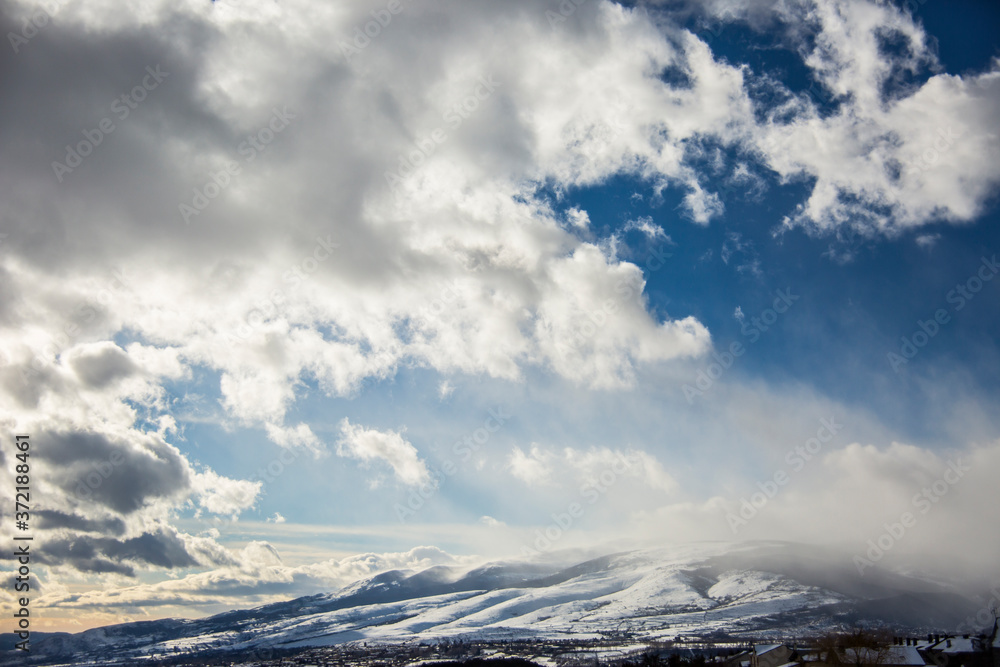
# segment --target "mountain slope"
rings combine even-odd
[[[451,639],[587,638],[615,633],[645,641],[681,636],[714,638],[765,635],[801,636],[815,634],[841,622],[874,619],[918,629],[957,623],[972,605],[940,584],[913,577],[872,571],[862,578],[839,557],[798,545],[768,544],[737,547],[719,544],[704,544],[612,554],[566,567],[518,562],[494,563],[465,572],[441,566],[418,572],[388,571],[333,592],[192,621],[167,620],[109,626],[71,635],[53,636],[34,642],[33,655],[67,659],[97,655],[134,656],[166,652],[224,648],[243,649],[259,646],[300,647],[358,641],[400,642]]]

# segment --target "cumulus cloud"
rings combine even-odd
[[[904,85],[901,81],[939,68],[927,37],[911,15],[891,4],[855,2],[815,3],[806,1],[789,3],[779,10],[800,39],[800,51],[820,85],[810,93],[800,95],[776,113],[755,139],[771,167],[787,179],[799,173],[817,179],[810,195],[786,224],[802,224],[821,231],[849,225],[863,230],[893,234],[940,220],[961,224],[975,218],[1000,177],[1000,168],[991,157],[1000,147],[995,129],[1000,103],[1000,63],[995,60],[989,71],[963,76],[935,73],[919,85]],[[903,45],[890,53],[885,45],[891,39]],[[837,110],[824,116],[820,108],[832,103]],[[812,29],[802,30],[800,20]]]
[[[419,453],[413,445],[402,437],[401,433],[391,430],[381,431],[350,423],[346,417],[339,424],[341,436],[337,443],[337,453],[341,456],[353,458],[366,462],[379,460],[389,464],[399,482],[408,485],[419,485],[427,483],[430,479],[430,474],[424,461],[419,457]]]
[[[191,489],[196,496],[198,504],[209,512],[220,515],[237,516],[243,511],[252,507],[260,494],[262,482],[258,481],[237,480],[224,477],[211,470],[195,473],[192,477]]]
[[[525,335],[548,307],[536,298],[548,288],[551,273],[578,242],[560,231],[555,219],[538,205],[516,205],[507,198],[520,196],[514,182],[556,176],[563,183],[592,182],[624,169],[698,185],[679,162],[676,145],[693,134],[727,127],[719,108],[705,115],[712,98],[739,97],[739,71],[714,62],[704,47],[686,60],[699,70],[694,89],[670,91],[655,83],[648,59],[665,66],[680,59],[680,52],[639,16],[605,3],[580,13],[603,27],[577,59],[578,34],[546,33],[545,48],[568,54],[557,60],[567,71],[538,78],[520,64],[537,59],[536,47],[522,33],[538,31],[526,4],[512,10],[521,27],[491,38],[511,42],[511,60],[499,71],[440,80],[428,72],[413,72],[433,95],[411,91],[393,63],[406,55],[407,41],[389,40],[364,53],[364,65],[380,72],[378,89],[369,89],[352,65],[335,59],[326,72],[307,72],[302,81],[274,78],[264,88],[229,82],[227,97],[199,98],[199,90],[256,54],[294,43],[321,50],[320,41],[302,40],[303,29],[333,35],[347,29],[346,16],[324,27],[220,11],[212,18],[182,11],[168,20],[207,25],[190,62],[156,39],[138,47],[127,39],[136,26],[114,22],[122,50],[133,49],[135,61],[162,63],[169,76],[100,152],[116,169],[99,173],[85,163],[62,184],[33,182],[32,187],[81,196],[85,222],[72,233],[95,261],[89,266],[72,266],[95,291],[80,299],[90,303],[101,289],[101,263],[128,264],[129,283],[108,306],[108,332],[125,325],[159,344],[176,345],[190,362],[209,364],[220,371],[219,389],[228,412],[246,424],[262,426],[277,441],[315,445],[310,436],[288,431],[283,423],[298,377],[313,375],[330,394],[350,394],[365,377],[383,377],[408,358],[448,370],[484,371],[502,377],[519,377],[524,364],[552,362],[548,340]],[[211,170],[234,155],[237,140],[266,122],[271,110],[258,98],[264,90],[298,112],[290,125],[191,226],[180,226],[176,208]],[[480,74],[495,76],[502,86],[400,190],[386,193],[381,175],[440,119],[447,100],[460,100],[477,86]],[[160,175],[161,189],[142,189],[103,203],[87,199],[90,184],[145,169]],[[593,351],[595,367],[623,368],[622,358],[649,350],[645,342],[619,338]],[[272,178],[277,172],[308,172],[324,161],[327,185],[311,198],[288,200],[288,187],[313,186],[315,179]],[[326,81],[338,91],[332,99],[354,99],[356,104],[318,115],[309,79]],[[442,314],[426,315],[439,290],[434,275],[466,282],[453,305]],[[447,13],[476,31],[485,25],[471,8],[414,8],[413,13]],[[157,153],[138,149],[143,132],[167,132],[176,138]],[[58,118],[60,143],[50,146],[55,157],[78,130],[76,114]],[[451,167],[474,147],[497,172]],[[451,61],[467,44],[446,40],[421,57]],[[272,26],[254,49],[228,35],[253,30],[257,20]],[[84,69],[99,61],[102,53],[89,43],[73,41],[79,51],[74,66]],[[104,208],[123,219],[114,244],[102,244]],[[685,343],[661,334],[662,360],[691,351]],[[321,209],[334,211],[336,242],[315,221]],[[381,95],[393,96],[403,115],[375,113]],[[502,120],[503,108],[521,108],[528,127]],[[437,267],[416,284],[407,277],[408,265]],[[281,229],[270,226],[271,206],[286,200]],[[584,73],[601,88],[584,95],[575,83]],[[85,17],[67,13],[63,25],[102,20],[100,12]],[[108,93],[131,83],[123,71],[105,85]],[[97,90],[90,97],[96,118],[108,113]],[[340,152],[345,170],[323,160],[334,145]],[[664,121],[654,108],[667,102],[679,110]],[[667,131],[678,138],[670,145],[658,147],[653,139]],[[356,178],[365,178],[366,204],[354,195]],[[640,309],[628,314],[639,327],[648,327],[648,317]],[[625,369],[615,377],[595,378],[601,384],[627,382]],[[23,251],[26,234],[16,229],[10,242]],[[226,248],[205,263],[200,256],[206,247]],[[362,147],[348,141],[349,136],[379,137]],[[176,275],[165,281],[154,266],[170,266]],[[141,201],[153,217],[129,216]],[[24,279],[31,282],[33,265],[28,253]],[[150,125],[154,117],[171,118],[167,127]],[[53,87],[52,94],[72,94],[70,87]],[[321,326],[336,332],[331,339],[318,334]],[[183,114],[201,116],[189,127]],[[574,224],[585,224],[585,212],[579,211]],[[444,357],[431,347],[451,346]],[[140,170],[126,159],[150,163]],[[263,252],[249,264],[246,252]],[[186,303],[182,318],[173,306]]]
[[[189,553],[183,540],[173,530],[161,529],[154,532],[149,532],[127,539],[117,539],[77,535],[73,537],[47,540],[45,550],[36,557],[41,563],[49,565],[66,563],[83,572],[100,573],[117,573],[132,576],[134,572],[134,566],[155,567],[170,569],[191,567],[199,564]]]
[[[559,374],[592,388],[623,388],[635,383],[635,362],[651,362],[698,356],[708,348],[710,339],[707,329],[694,317],[658,323],[647,314],[641,293],[645,283],[640,269],[635,265],[613,261],[598,247],[585,243],[571,255],[552,266],[549,282],[545,287],[535,327],[542,351],[550,358],[550,364]]]
[[[70,514],[56,510],[41,510],[34,512],[38,527],[44,529],[67,528],[84,532],[95,532],[105,534],[120,535],[125,532],[125,523],[120,518],[114,517],[102,519],[93,519],[75,514]]]
[[[694,317],[654,317],[641,299],[641,271],[577,237],[535,188],[553,178],[557,187],[596,182],[621,170],[645,175],[664,187],[674,179],[695,188],[696,176],[683,166],[678,141],[730,125],[713,101],[731,98],[746,111],[739,70],[717,63],[695,39],[676,46],[639,14],[601,2],[578,12],[596,32],[551,32],[532,3],[510,5],[504,22],[489,20],[489,6],[413,6],[398,24],[400,39],[383,40],[350,63],[337,51],[337,40],[368,14],[363,4],[319,19],[316,7],[250,8],[153,4],[129,19],[109,5],[69,6],[31,41],[6,80],[12,102],[0,128],[3,170],[0,329],[3,433],[30,432],[48,445],[39,459],[51,500],[41,525],[59,535],[59,557],[88,571],[132,572],[137,567],[177,568],[227,558],[214,539],[173,532],[174,513],[185,509],[232,518],[256,506],[261,482],[232,479],[190,462],[170,385],[206,372],[224,426],[259,428],[276,446],[322,452],[326,446],[311,422],[288,417],[308,382],[330,397],[352,397],[366,380],[391,378],[403,364],[521,381],[528,369],[546,369],[586,386],[623,388],[634,384],[636,365],[692,356],[709,349],[708,331]],[[399,433],[369,429],[344,421],[339,448],[348,456],[386,465],[408,486],[428,480],[427,466]],[[492,91],[429,160],[391,191],[384,176],[484,80]],[[693,88],[673,91],[658,82],[655,68],[682,61],[696,69]],[[206,207],[186,220],[179,208],[205,196],[205,186],[234,160],[240,168]],[[150,536],[176,535],[191,558],[143,559]],[[468,28],[431,43],[402,37],[444,17]],[[624,281],[634,293],[592,338],[589,324]],[[106,117],[115,127],[78,165],[70,155]],[[149,79],[157,71],[157,85],[126,115],[114,101]],[[477,33],[504,47],[509,56],[494,63],[473,47]],[[293,76],[273,67],[291,48],[310,64]],[[266,150],[240,151],[248,137],[281,124]],[[6,4],[2,27],[18,30],[28,6]],[[582,336],[579,349],[564,351],[556,345],[565,335]],[[544,53],[559,70],[548,74],[530,66]],[[425,67],[421,63],[468,63],[467,71]],[[570,214],[577,234],[589,219],[582,210]],[[596,82],[587,95],[574,81]],[[664,121],[663,103],[678,110]],[[185,34],[183,49],[169,35]]]
[[[69,364],[85,386],[99,389],[119,378],[127,377],[136,371],[137,367],[123,350],[111,342],[105,342],[89,345],[79,346],[73,349],[67,356]]]
[[[583,229],[587,229],[590,224],[590,219],[587,211],[575,207],[571,207],[566,212],[568,220],[576,227]]]
[[[508,462],[511,474],[527,484],[534,484],[545,482],[552,471],[549,462],[552,456],[544,451],[536,444],[532,444],[530,452],[526,454],[520,447],[516,446],[512,449]]]
[[[661,226],[654,223],[650,216],[645,216],[637,219],[627,221],[623,228],[624,231],[635,230],[639,231],[645,235],[649,240],[663,239],[669,243],[671,239],[666,233]]]
[[[122,514],[134,512],[159,499],[181,492],[190,485],[190,471],[186,461],[174,447],[154,436],[134,434],[131,440],[123,441],[98,433],[51,431],[37,434],[46,441],[47,447],[35,455],[50,467],[50,478],[67,490],[73,489],[78,503],[93,501]]]

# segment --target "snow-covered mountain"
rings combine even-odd
[[[513,562],[494,563],[467,571],[439,566],[418,572],[388,571],[337,591],[196,620],[165,620],[108,626],[72,635],[64,634],[33,638],[32,657],[68,660],[220,648],[245,649],[261,646],[296,647],[336,644],[360,640],[393,642],[464,638],[501,639],[631,636],[640,641],[686,637],[714,638],[768,636],[805,637],[840,624],[868,618],[915,630],[954,628],[976,605],[943,584],[873,569],[860,576],[849,561],[816,548],[787,544],[760,544],[738,547],[720,544],[701,544],[612,554],[567,566],[556,564]]]

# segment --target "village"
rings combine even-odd
[[[748,641],[738,638],[677,637],[672,640],[650,642],[612,632],[601,638],[514,640],[453,640],[396,644],[369,642],[354,642],[329,646],[292,649],[265,648],[234,652],[150,656],[145,660],[129,660],[127,664],[142,664],[160,667],[202,666],[235,667],[351,667],[355,666],[428,667],[435,665],[466,665],[478,667],[558,667],[585,666],[631,667],[905,667],[1000,667],[1000,640],[997,620],[990,633],[970,634],[931,633],[917,637],[895,634],[885,629],[853,628],[801,640]]]

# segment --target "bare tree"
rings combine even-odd
[[[813,642],[818,652],[818,660],[823,663],[829,665],[839,665],[843,663],[838,652],[840,633],[830,632],[819,637]]]
[[[892,634],[886,630],[871,630],[860,628],[855,628],[850,631],[829,633],[820,637],[816,642],[820,660],[829,665],[848,665],[852,667],[874,667],[891,664],[894,658]]]

